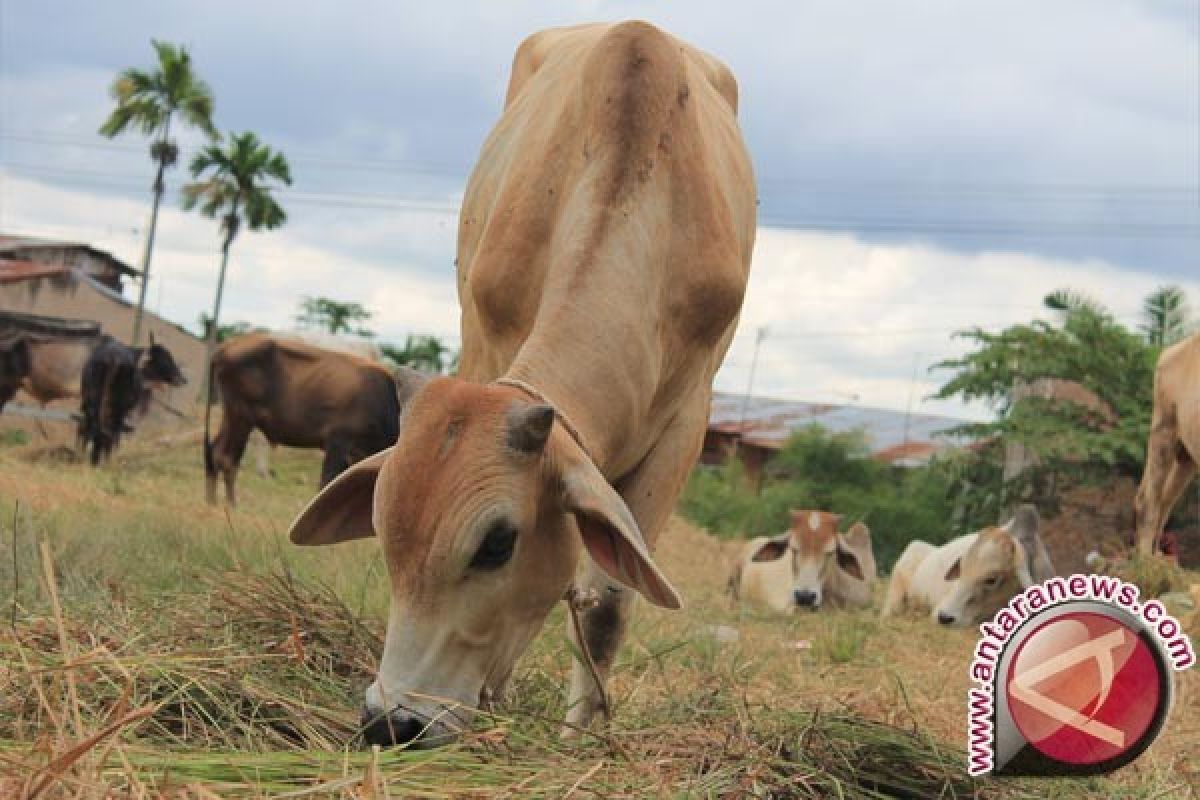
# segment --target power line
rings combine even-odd
[[[1024,198],[1034,195],[1184,195],[1187,201],[1200,194],[1200,184],[1166,183],[1141,183],[1111,184],[1084,182],[1020,181],[930,181],[874,180],[774,175],[758,179],[759,186],[797,186],[819,189],[821,194],[859,190],[885,190],[912,193],[959,194],[965,193],[1016,194]],[[319,151],[288,149],[289,160],[333,168],[368,170],[390,167],[405,171],[464,179],[470,171],[470,165],[415,160],[348,158]],[[97,141],[94,137],[53,131],[0,129],[0,138],[39,146],[80,147],[143,154],[143,147],[108,141]]]
[[[1182,239],[1200,238],[1200,225],[1180,223],[1046,223],[1024,221],[1007,221],[1003,224],[946,220],[898,219],[788,219],[763,215],[758,222],[765,227],[787,230],[808,230],[818,232],[840,231],[862,233],[926,234],[978,236],[1120,238],[1147,239]],[[457,213],[458,205],[426,200],[407,200],[397,196],[356,192],[304,192],[278,188],[279,195],[304,204],[333,208],[446,213]],[[20,173],[86,181],[97,185],[126,189],[144,188],[132,175],[78,169],[8,162],[2,166]]]

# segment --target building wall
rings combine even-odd
[[[109,291],[71,272],[0,285],[0,308],[12,311],[100,322],[104,332],[127,344],[131,339],[135,307]],[[187,385],[166,391],[161,398],[173,407],[189,413],[198,405],[198,395],[202,388],[205,350],[203,341],[183,331],[173,324],[147,311],[143,320],[143,335],[150,334],[171,352],[188,381]],[[30,403],[29,397],[18,394],[18,402]],[[62,407],[69,408],[78,403],[61,401]]]

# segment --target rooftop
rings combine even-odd
[[[114,256],[110,253],[83,242],[0,233],[0,258],[15,251],[45,248],[79,249],[86,251],[93,256],[109,262],[116,271],[126,275],[135,277],[140,275],[140,271]]]
[[[967,421],[957,418],[860,406],[815,403],[714,392],[708,430],[720,433],[739,435],[743,443],[773,450],[781,449],[792,433],[809,425],[817,424],[834,433],[861,430],[865,435],[873,456],[891,463],[905,466],[923,463],[937,452],[964,446],[967,442],[959,437],[946,436],[945,432]]]

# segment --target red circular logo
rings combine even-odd
[[[1090,765],[1116,758],[1142,744],[1164,700],[1158,663],[1148,644],[1139,634],[1117,619],[1098,613],[1081,611],[1059,615],[1040,626],[1021,642],[1005,678],[1011,718],[1026,741],[1047,756],[1065,764]]]

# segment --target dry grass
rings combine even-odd
[[[512,703],[483,719],[461,744],[431,752],[363,752],[356,734],[358,700],[378,657],[387,592],[372,541],[315,551],[292,548],[283,538],[288,521],[312,491],[317,460],[307,453],[279,458],[275,482],[244,475],[243,507],[232,514],[204,507],[197,448],[186,440],[169,448],[134,442],[112,469],[95,471],[32,455],[32,447],[0,449],[0,584],[15,603],[0,609],[0,797],[324,797],[563,796],[948,797],[1196,797],[1198,727],[1196,671],[1181,677],[1175,713],[1165,734],[1141,760],[1112,777],[1081,782],[970,781],[961,754],[971,634],[940,629],[919,618],[881,624],[873,613],[824,613],[780,617],[731,607],[722,590],[732,547],[676,521],[661,542],[660,561],[685,594],[688,607],[675,615],[641,607],[612,682],[617,715],[612,729],[569,745],[556,738],[569,659],[559,610],[520,667]],[[737,641],[721,643],[712,633],[716,624],[737,629]]]

